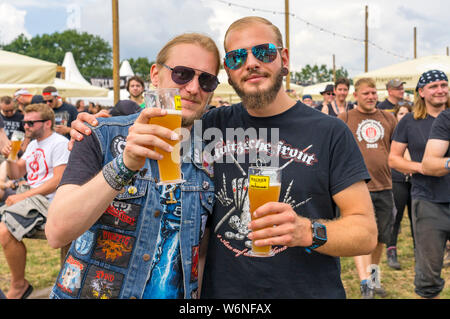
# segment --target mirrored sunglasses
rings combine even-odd
[[[254,46],[251,49],[252,54],[259,60],[264,63],[268,63],[272,62],[276,59],[277,55],[277,50],[282,49],[282,47],[277,47],[271,43],[267,43]],[[243,66],[248,56],[248,49],[244,48],[227,52],[225,56],[224,62],[228,68],[234,70],[238,69]]]

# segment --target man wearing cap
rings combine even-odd
[[[14,95],[15,100],[18,102],[19,106],[19,110],[23,110],[26,106],[30,104],[43,103],[44,101],[42,96],[40,95],[34,95],[29,92],[26,88],[22,88],[22,89],[17,90]]]
[[[392,112],[395,106],[399,101],[403,100],[404,94],[404,87],[403,85],[407,82],[403,82],[398,79],[395,79],[388,81],[386,85],[386,88],[388,92],[388,97],[382,102],[377,105],[377,108],[380,109]]]
[[[412,218],[415,244],[416,272],[414,284],[416,293],[423,298],[437,298],[444,287],[445,282],[441,275],[445,245],[450,236],[450,174],[439,177],[426,175],[422,162],[426,146],[434,120],[446,109],[450,108],[448,84],[448,78],[444,72],[437,70],[432,70],[422,74],[417,85],[414,106],[414,112],[405,115],[398,124],[394,133],[389,159],[389,166],[405,174],[412,174],[412,186],[411,190],[412,202]],[[407,160],[403,156],[407,148],[412,160]]]
[[[302,100],[302,102],[310,107],[314,107],[314,102],[312,98],[312,96],[307,94],[308,95],[303,95]]]
[[[49,86],[43,89],[43,102],[49,104],[55,113],[55,125],[54,130],[58,133],[65,136],[70,139],[70,126],[73,120],[75,120],[78,114],[77,109],[72,105],[62,101],[56,88],[52,86]]]

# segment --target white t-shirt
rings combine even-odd
[[[35,188],[41,185],[53,177],[53,168],[62,165],[67,164],[70,153],[68,149],[68,144],[69,140],[63,136],[55,132],[47,138],[41,141],[33,140],[30,142],[21,158],[26,161],[27,181],[31,188]],[[45,195],[50,202],[53,199],[55,192]]]

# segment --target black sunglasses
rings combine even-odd
[[[197,71],[201,72],[198,78],[199,85],[202,90],[206,92],[213,92],[217,87],[219,83],[217,76],[203,71],[184,66],[180,66],[170,67],[165,64],[159,63],[163,66],[172,71],[171,76],[172,80],[179,85],[183,85],[191,81],[194,77]]]
[[[35,123],[40,122],[45,122],[49,120],[32,120],[30,121],[23,121],[21,122],[25,125],[28,125],[29,127],[33,127]]]

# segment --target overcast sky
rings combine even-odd
[[[446,47],[450,45],[450,1],[434,0],[421,1],[417,0],[381,0],[373,1],[351,0],[290,0],[290,44],[291,70],[299,70],[307,64],[326,64],[332,68],[332,55],[335,54],[337,67],[344,66],[352,76],[363,72],[364,68],[364,21],[365,6],[369,5],[369,40],[377,46],[369,45],[369,71],[400,62],[413,57],[413,30],[416,25],[418,32],[418,56],[446,54]],[[119,0],[120,52],[121,60],[128,58],[147,57],[152,61],[163,44],[176,35],[192,31],[204,33],[212,37],[219,47],[223,56],[223,37],[228,26],[235,20],[244,16],[257,15],[267,18],[277,25],[285,37],[284,0]],[[8,43],[21,33],[29,37],[45,33],[59,32],[72,28],[98,35],[112,44],[112,0],[0,0],[0,43]]]

